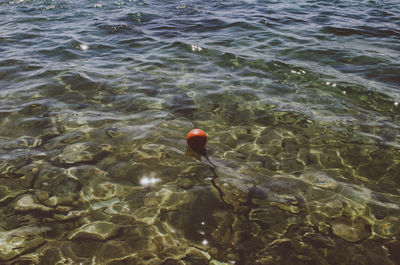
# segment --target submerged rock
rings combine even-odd
[[[69,211],[65,213],[57,213],[53,214],[52,218],[55,220],[60,221],[65,221],[79,218],[86,215],[89,212],[87,211],[81,211],[77,210],[79,211]],[[57,210],[61,212],[65,212],[64,211],[60,211],[59,207],[57,207]]]
[[[61,155],[63,159],[61,159],[63,163],[72,164],[84,162],[88,162],[93,161],[99,158],[99,157],[110,149],[110,146],[106,145],[99,145],[95,143],[87,142],[82,143],[78,143],[69,145],[65,147]]]
[[[335,246],[335,242],[328,236],[322,234],[314,233],[306,233],[302,239],[303,242],[312,246],[316,248],[332,248]]]
[[[15,190],[5,185],[0,185],[0,205],[2,205],[6,204],[18,196],[22,193],[24,193],[24,190]]]
[[[304,173],[301,177],[307,182],[316,187],[324,189],[336,191],[339,187],[339,183],[325,173],[316,171],[309,171]]]
[[[104,221],[95,221],[95,222],[88,224],[86,224],[74,231],[69,238],[70,240],[89,239],[95,240],[98,241],[104,241],[114,236],[119,232],[120,228],[120,226],[110,222]]]
[[[43,205],[50,207],[55,207],[58,205],[74,205],[79,198],[79,193],[82,187],[82,185],[76,177],[66,170],[62,168],[56,167],[46,164],[44,164],[40,170],[33,186],[35,190],[35,196],[38,201]]]
[[[20,177],[20,174],[16,173],[17,170],[27,165],[26,152],[25,150],[12,150],[14,151],[10,151],[6,154],[1,154],[0,157],[0,177],[8,178],[12,178],[16,179],[16,178]]]
[[[333,234],[349,242],[355,242],[363,240],[370,236],[370,229],[367,224],[365,220],[361,219],[358,219],[354,221],[353,222],[348,219],[344,218],[337,218],[330,222],[330,224],[332,227]]]
[[[27,211],[36,210],[44,212],[49,212],[54,210],[54,209],[43,205],[38,203],[38,202],[35,197],[31,194],[27,194],[23,196],[15,203],[14,209],[17,211]]]
[[[9,231],[0,232],[0,261],[6,261],[16,257],[22,254],[32,250],[38,247],[43,244],[45,240],[41,234],[44,230],[42,228],[30,226],[26,226]]]

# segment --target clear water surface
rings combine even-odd
[[[400,2],[395,0],[365,0],[187,1],[119,0],[115,1],[1,0],[0,8],[0,264],[214,264],[398,264],[400,257],[400,122]],[[214,173],[206,160],[199,161],[186,154],[186,133],[195,126],[208,132],[209,158],[217,167]]]

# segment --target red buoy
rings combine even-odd
[[[201,151],[203,151],[207,142],[207,138],[206,134],[203,130],[199,129],[192,129],[187,135],[187,144],[194,150],[198,152]]]

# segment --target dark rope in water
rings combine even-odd
[[[217,185],[215,181],[218,177],[216,170],[217,166],[211,161],[205,151],[203,151],[201,155],[206,159],[209,164],[209,168],[212,173],[211,182],[214,188],[218,191],[219,197],[224,204],[230,209],[232,209],[232,206],[226,202],[224,198],[224,194],[221,188]]]
[[[217,191],[219,195],[220,200],[221,200],[227,209],[232,214],[234,214],[234,210],[233,206],[226,202],[224,198],[224,194],[221,188],[217,185],[215,181],[218,177],[218,176],[216,172],[216,165],[210,160],[205,151],[201,155],[206,159],[209,164],[209,168],[213,175],[211,178],[211,183],[213,186]],[[230,238],[230,243],[232,247],[239,256],[239,264],[242,264],[243,256],[237,248],[233,240],[234,236],[234,232],[233,230],[232,223],[229,228]]]

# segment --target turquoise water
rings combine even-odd
[[[0,215],[0,264],[252,264],[397,264],[400,259],[400,136],[400,3],[396,1],[321,1],[288,1],[33,1],[0,1]],[[206,159],[198,160],[186,152],[186,134],[193,128],[202,128],[208,135],[208,156],[216,167],[215,172]]]

